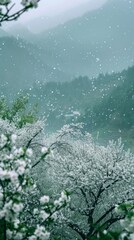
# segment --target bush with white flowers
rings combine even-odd
[[[41,196],[37,188],[36,184],[31,176],[31,167],[32,169],[31,159],[33,152],[31,148],[25,147],[17,147],[17,140],[18,136],[14,134],[1,134],[0,139],[0,240],[7,240],[9,239],[14,240],[19,240],[23,239],[30,240],[42,240],[49,239],[50,234],[49,229],[50,231],[49,224],[53,221],[55,213],[65,206],[69,198],[66,192],[62,192],[59,200],[52,201],[48,196]],[[33,198],[37,197],[38,194],[39,199],[37,199],[38,204],[34,205],[32,200],[29,205],[29,201],[33,196]],[[27,218],[28,214],[30,214],[30,219]]]

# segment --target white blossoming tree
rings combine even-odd
[[[59,186],[62,190],[63,186],[71,193],[71,200],[69,210],[65,211],[65,218],[64,215],[60,224],[63,226],[65,239],[81,239],[86,240],[95,237],[96,238],[98,232],[109,229],[113,224],[117,224],[125,215],[115,213],[115,205],[130,202],[133,207],[134,199],[134,157],[129,151],[125,151],[120,140],[117,142],[110,142],[106,147],[97,145],[93,141],[89,134],[76,136],[76,133],[74,137],[64,136],[65,140],[68,144],[69,147],[63,150],[59,150],[55,154],[55,159],[52,163],[49,171],[50,171],[53,184],[55,183],[54,187]]]
[[[23,129],[16,129],[14,125],[6,121],[1,120],[0,129],[1,134],[0,137],[0,240],[7,240],[9,239],[14,240],[42,240],[49,239],[51,229],[50,227],[50,223],[55,220],[56,215],[58,211],[65,206],[69,199],[67,192],[63,191],[59,199],[54,201],[47,196],[42,194],[38,188],[32,174],[32,169],[33,169],[46,158],[46,156],[50,153],[51,149],[44,149],[45,147],[40,144],[39,139],[41,138],[36,138],[40,132],[40,124],[30,125],[27,126]],[[36,148],[35,144],[37,140],[38,140],[38,154],[36,154]],[[35,163],[33,163],[33,159],[36,157]],[[39,151],[39,145],[40,147],[40,154]],[[5,127],[2,126],[5,124]]]
[[[0,240],[46,240],[50,238],[50,234],[52,231],[52,238],[58,231],[58,236],[61,235],[61,239],[80,239],[87,240],[91,239],[112,240],[134,240],[134,213],[133,209],[134,203],[134,157],[129,151],[125,152],[120,141],[117,143],[111,142],[105,147],[94,144],[93,140],[89,134],[83,135],[78,131],[77,126],[74,131],[66,126],[56,137],[55,141],[47,139],[42,140],[41,131],[42,133],[42,123],[27,124],[18,130],[17,125],[12,123],[12,119],[15,120],[16,114],[12,116],[8,115],[8,120],[4,120],[0,119]],[[32,8],[37,8],[39,0],[24,0],[18,1],[20,5],[19,10],[15,10],[15,0],[0,0],[0,26],[4,22],[16,20],[24,13]],[[34,170],[36,166],[41,164],[47,156],[49,160],[49,170],[47,170],[53,185],[52,190],[55,194],[63,189],[67,189],[68,191],[62,191],[59,199],[51,199],[48,195],[44,195],[38,186],[42,186],[41,190],[46,186],[41,179],[40,172]],[[107,231],[111,226],[120,221],[123,230],[118,233]],[[68,192],[72,193],[71,201],[67,209],[64,208],[69,201]],[[57,222],[53,230],[50,223]],[[46,176],[45,164],[42,168]],[[49,155],[53,151],[55,155]],[[39,179],[37,183],[35,179]],[[63,207],[64,211],[61,211]]]
[[[5,106],[4,102],[2,101],[2,108],[1,112],[3,117],[0,121],[0,239],[3,240],[45,240],[49,239],[51,230],[50,224],[57,218],[57,213],[65,206],[69,200],[68,192],[62,191],[58,200],[50,199],[49,196],[43,195],[41,190],[37,187],[33,169],[44,160],[50,154],[51,150],[56,144],[53,144],[47,148],[41,143],[40,134],[42,130],[42,126],[39,121],[34,124],[26,124],[31,121],[31,115],[27,115],[23,120],[21,117],[21,122],[25,124],[13,124],[13,121],[19,121],[19,109],[25,109],[25,100],[23,105],[21,100],[15,104],[10,112],[4,109]],[[15,9],[15,1],[11,0],[0,0],[0,25],[4,22],[16,20],[25,12],[31,8],[37,7],[40,0],[23,0],[19,2],[20,8],[17,12]],[[3,116],[3,109],[5,114]],[[25,127],[21,126],[25,125]]]
[[[36,8],[38,6],[38,2],[41,0],[24,0],[18,1],[20,4],[20,9],[16,11],[17,10],[13,10],[16,8],[14,8],[16,4],[14,0],[0,0],[0,25],[4,22],[6,22],[16,20],[25,12],[32,8]]]

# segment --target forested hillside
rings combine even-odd
[[[89,109],[92,111],[99,105],[107,98],[115,92],[119,87],[123,88],[123,84],[127,84],[129,75],[129,72],[133,71],[133,67],[129,69],[124,71],[120,73],[116,73],[109,75],[110,74],[103,75],[99,75],[98,78],[89,79],[88,77],[80,77],[75,79],[70,82],[52,82],[43,84],[39,83],[34,85],[29,91],[25,90],[23,94],[28,94],[32,102],[38,104],[38,109],[40,114],[45,116],[49,125],[49,129],[56,129],[60,127],[65,123],[80,121],[80,120],[89,122],[90,114],[88,116]],[[87,124],[89,128],[88,131],[93,130],[89,126],[91,124]],[[55,117],[55,121],[53,123],[53,117]],[[96,126],[91,126],[94,128]],[[85,118],[82,116],[86,116]]]
[[[134,132],[134,67],[127,69],[127,71],[123,71],[122,74],[123,83],[115,87],[111,93],[106,96],[92,108],[88,107],[84,116],[84,121],[86,124],[86,129],[95,131],[94,130],[98,131],[101,130],[102,136],[106,136],[108,140],[108,138],[113,138],[115,139],[119,137],[123,137],[125,139],[129,147],[129,140],[131,144],[133,144]]]
[[[119,73],[108,74],[104,75],[99,75],[98,78],[89,79],[88,77],[80,77],[75,79],[70,82],[54,82],[43,84],[37,84],[32,87],[29,91],[25,91],[23,95],[28,94],[32,103],[38,104],[38,108],[39,114],[45,117],[48,131],[53,131],[63,126],[64,124],[69,123],[83,122],[86,130],[94,133],[100,131],[100,137],[102,136],[107,139],[112,138],[116,139],[119,137],[125,137],[129,138],[129,132],[131,138],[133,134],[134,104],[134,67],[132,67]]]
[[[34,41],[43,48],[49,50],[49,54],[47,59],[48,63],[54,63],[56,68],[66,72],[72,75],[87,75],[91,77],[96,76],[100,73],[103,73],[115,71],[121,71],[134,63],[134,59],[133,55],[134,47],[133,40],[134,36],[133,25],[134,5],[132,0],[132,2],[124,0],[109,0],[102,7],[73,20],[38,35],[36,40]]]

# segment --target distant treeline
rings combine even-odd
[[[38,101],[38,109],[40,114],[45,116],[47,120],[48,128],[52,130],[57,129],[66,123],[81,121],[84,122],[86,130],[93,131],[108,125],[113,128],[123,129],[127,129],[133,127],[134,109],[134,67],[132,67],[127,70],[122,71],[121,73],[105,74],[106,75],[101,74],[95,79],[90,79],[85,76],[81,76],[75,79],[70,82],[51,82],[43,84],[39,83],[34,85],[34,87],[27,92],[31,98],[31,101],[37,103]]]

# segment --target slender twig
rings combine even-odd
[[[2,6],[5,8],[5,13],[1,12],[3,11],[1,9],[0,16],[0,27],[2,23],[3,22],[8,21],[12,21],[17,19],[25,12],[29,10],[29,9],[34,7],[35,6],[31,3],[30,3],[26,6],[25,6],[19,10],[14,13],[10,14],[12,9],[14,8],[15,4],[16,3],[12,4],[9,8],[9,5]],[[37,0],[38,3],[40,0]]]

